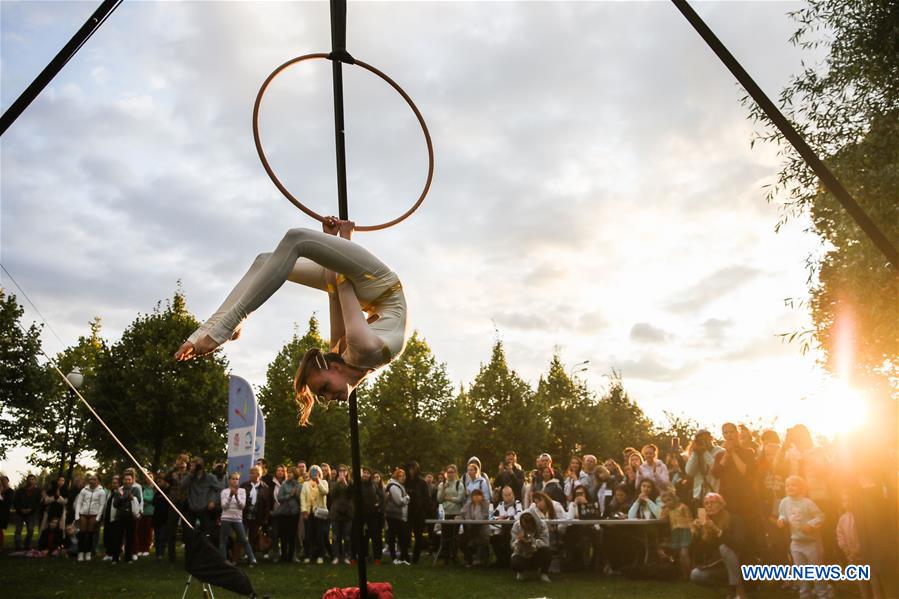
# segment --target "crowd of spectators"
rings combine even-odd
[[[580,454],[559,465],[547,452],[536,457],[533,468],[524,468],[511,450],[492,477],[473,456],[461,468],[454,464],[426,473],[415,460],[384,473],[363,467],[361,481],[364,552],[374,564],[416,565],[424,554],[449,564],[511,568],[519,579],[532,574],[547,582],[551,573],[566,570],[593,570],[601,574],[682,578],[699,584],[727,586],[730,596],[744,597],[747,589],[739,567],[745,564],[870,564],[872,580],[858,584],[862,596],[883,597],[881,579],[895,564],[895,487],[873,476],[864,463],[848,471],[837,468],[840,457],[816,445],[803,424],[790,428],[784,439],[771,429],[756,436],[748,427],[726,423],[718,440],[707,430],[699,430],[683,452],[676,440],[663,457],[656,445],[625,449],[620,460]],[[249,471],[246,482],[219,462],[208,472],[202,459],[181,454],[172,468],[149,475],[179,511],[131,468],[103,482],[94,473],[68,483],[62,475],[42,490],[30,474],[15,490],[0,476],[0,532],[14,522],[13,555],[64,556],[89,562],[103,545],[102,560],[117,564],[151,556],[175,561],[179,534],[187,534],[178,511],[217,545],[227,560],[255,566],[260,560],[313,564],[352,564],[358,553],[353,533],[355,484],[347,465],[314,464],[270,465],[261,459]],[[830,597],[834,590],[828,583],[783,583],[805,597]],[[601,526],[603,520],[647,521],[635,526]],[[597,521],[596,525],[565,525],[575,520]]]

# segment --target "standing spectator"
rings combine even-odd
[[[382,536],[384,517],[384,492],[380,482],[380,474],[377,481],[374,480],[372,470],[366,467],[361,469],[362,481],[362,501],[365,530],[364,538],[365,542],[365,554],[368,555],[368,546],[371,545],[372,559],[376,565],[380,565],[383,546],[382,541]]]
[[[511,540],[510,526],[494,526],[490,542],[497,559],[497,567],[504,568],[509,567],[511,554]],[[506,486],[501,489],[501,499],[497,504],[492,513],[492,519],[501,521],[506,520],[515,520],[523,510],[520,501],[516,499],[512,487]]]
[[[195,525],[199,522],[199,532],[210,538],[214,530],[213,514],[215,513],[221,487],[221,483],[217,477],[205,471],[203,458],[195,458],[192,462],[190,473],[183,477],[181,484],[186,490],[188,512],[191,523]]]
[[[169,545],[168,538],[168,529],[169,513],[173,511],[170,506],[164,495],[160,493],[156,493],[153,497],[152,502],[153,507],[152,520],[152,524],[154,535],[154,543],[157,561],[163,559],[166,549]],[[165,494],[169,494],[171,488],[169,484],[169,480],[164,471],[159,471],[156,477],[157,483],[159,487]]]
[[[16,551],[31,549],[33,533],[38,521],[38,511],[41,501],[41,495],[36,483],[37,477],[30,473],[14,494],[13,505],[15,512],[13,520],[15,526],[14,545]],[[24,546],[21,540],[21,532],[24,525],[27,531]]]
[[[387,542],[392,562],[397,565],[409,565],[409,549],[408,506],[410,499],[405,489],[404,484],[406,480],[406,475],[403,469],[397,468],[394,472],[386,487],[386,496],[385,509],[387,524]],[[396,547],[397,541],[400,549],[400,558],[397,560]]]
[[[636,478],[636,485],[638,489],[642,481],[647,479],[651,479],[659,491],[666,489],[670,483],[668,470],[665,464],[657,459],[658,453],[658,447],[653,444],[647,444],[640,450],[644,461],[637,467]]]
[[[784,495],[784,477],[775,467],[776,456],[779,452],[780,447],[779,443],[769,442],[764,445],[762,453],[758,460],[755,475],[755,484],[761,517],[764,536],[764,542],[762,542],[762,534],[759,534],[760,550],[766,564],[788,564],[789,542],[788,535],[781,529],[777,525],[780,501]]]
[[[264,458],[260,458],[256,460],[254,465],[258,468],[259,474],[259,480],[263,482],[271,489],[271,482],[272,476],[269,472],[268,466],[268,462]]]
[[[536,460],[536,467],[534,472],[532,475],[532,481],[531,492],[542,491],[544,483],[543,476],[544,469],[548,467],[553,470],[551,478],[562,479],[562,473],[555,468],[553,468],[551,455],[547,453],[542,453]]]
[[[583,465],[583,472],[585,476],[584,484],[587,489],[587,496],[592,501],[596,501],[597,494],[598,480],[597,476],[598,472],[597,468],[604,468],[598,465],[597,456],[590,454],[585,454],[582,459]]]
[[[456,518],[460,512],[465,502],[466,490],[458,475],[456,464],[451,464],[446,467],[446,480],[438,486],[437,499],[443,509],[445,521],[450,521]],[[443,538],[443,558],[445,563],[456,562],[456,539],[459,527],[455,525],[448,525],[444,523],[441,527],[441,534]]]
[[[119,538],[124,540],[125,561],[129,562],[135,560],[135,537],[136,523],[141,515],[141,493],[135,485],[133,475],[126,470],[122,477],[122,486],[117,489],[115,498],[116,518],[119,523]],[[113,553],[113,562],[118,562],[118,553]],[[116,549],[121,550],[121,540],[115,543]]]
[[[243,522],[243,513],[247,503],[246,498],[246,490],[240,487],[240,472],[233,472],[229,475],[228,488],[221,491],[221,505],[222,509],[219,548],[223,557],[228,558],[227,548],[228,540],[232,529],[237,537],[237,542],[242,544],[251,567],[256,565],[256,559],[247,537]]]
[[[738,425],[739,437],[739,442],[741,446],[750,449],[757,457],[759,453],[759,446],[755,439],[755,435],[747,425],[741,423]]]
[[[187,478],[189,458],[188,453],[182,452],[177,458],[174,466],[166,475],[169,496],[177,509],[186,515],[190,514],[187,504],[187,489],[183,482]],[[166,530],[165,535],[168,558],[170,562],[174,563],[176,555],[177,532],[180,524],[186,538],[186,530],[176,510],[170,508],[167,512]]]
[[[480,459],[476,456],[472,456],[468,461],[465,472],[462,477],[463,482],[468,490],[479,488],[483,491],[486,497],[491,497],[491,482],[488,476],[482,467]],[[472,471],[470,466],[475,464],[477,474],[475,478],[471,476]],[[476,477],[481,478],[484,483],[477,483]],[[478,484],[475,485],[471,484],[474,482]]]
[[[96,474],[90,473],[88,477],[88,485],[81,490],[74,504],[75,519],[78,523],[78,561],[92,560],[94,532],[98,528],[103,516],[104,508],[106,504],[107,496],[105,489],[99,485],[99,480]]]
[[[328,494],[330,501],[329,513],[331,530],[333,537],[333,551],[334,557],[331,563],[336,565],[341,561],[348,565],[350,564],[350,536],[354,512],[353,508],[352,489],[348,474],[348,467],[344,464],[339,464],[337,468],[337,477],[335,482],[330,486]]]
[[[564,489],[560,481],[555,476],[554,470],[550,467],[546,467],[541,473],[543,484],[541,492],[547,495],[555,501],[564,506],[567,502]]]
[[[466,475],[462,478],[466,491],[466,498],[476,489],[479,489],[485,497],[491,496],[491,487],[489,482],[481,475],[479,461],[473,461],[477,459],[473,457],[473,460],[468,462]]]
[[[290,563],[295,558],[297,521],[300,517],[301,511],[305,511],[299,485],[294,478],[294,473],[293,469],[287,469],[285,480],[279,484],[278,499],[278,507],[275,513],[280,543],[280,562]]]
[[[679,451],[672,451],[667,454],[665,464],[668,470],[671,485],[677,494],[681,501],[688,504],[692,504],[692,481],[685,473],[685,469],[686,461],[683,456]]]
[[[241,485],[246,495],[246,502],[243,516],[250,545],[254,551],[254,556],[256,551],[267,553],[271,539],[266,543],[266,548],[261,546],[261,536],[266,529],[271,512],[273,502],[270,488],[261,478],[262,469],[258,466],[249,468],[248,480]]]
[[[462,545],[466,563],[466,567],[470,567],[476,563],[483,564],[489,561],[489,527],[485,524],[464,524],[463,529]],[[460,513],[460,519],[467,520],[482,520],[486,521],[490,519],[490,506],[480,489],[475,489],[470,495],[468,501]]]
[[[76,475],[70,483],[68,491],[68,497],[66,509],[66,515],[65,524],[68,525],[74,522],[76,519],[74,515],[74,504],[80,492],[85,486],[83,477],[80,475]]]
[[[623,483],[628,485],[631,496],[635,496],[639,494],[639,485],[637,481],[638,472],[643,460],[639,452],[635,450],[627,454],[625,465],[623,469],[625,476]]]
[[[269,521],[269,535],[272,542],[272,548],[275,553],[279,553],[278,544],[281,537],[279,527],[281,520],[278,516],[280,505],[279,497],[281,484],[286,480],[286,468],[282,463],[275,467],[275,472],[268,483],[271,488],[273,501],[272,510],[272,516]]]
[[[706,494],[703,500],[704,509],[698,512],[698,518],[694,520],[692,527],[693,546],[698,565],[692,571],[690,577],[692,582],[702,585],[716,585],[725,582],[730,585],[731,595],[741,599],[746,599],[746,592],[743,584],[740,566],[745,542],[745,525],[739,516],[728,512],[725,500],[722,495],[712,492]]]
[[[565,501],[569,502],[573,500],[575,488],[578,486],[590,487],[589,480],[587,475],[583,470],[583,462],[578,456],[572,456],[569,467],[564,476],[563,491]]]
[[[102,520],[103,524],[103,535],[102,539],[105,553],[103,561],[108,561],[112,560],[114,555],[118,556],[121,550],[122,535],[121,534],[121,524],[118,520],[117,516],[116,501],[120,485],[120,477],[117,475],[113,475],[110,482],[105,504],[103,514],[98,520]]]
[[[500,470],[497,475],[495,481],[495,486],[500,490],[506,486],[510,486],[517,501],[521,501],[525,477],[524,471],[517,462],[517,455],[515,451],[509,450],[505,454],[503,463],[500,466]]]
[[[408,523],[410,534],[414,539],[415,543],[412,555],[412,564],[417,563],[425,545],[424,540],[425,521],[431,511],[430,504],[430,496],[427,484],[420,475],[420,467],[417,461],[412,461],[407,466],[407,478],[404,486],[409,497],[408,512]],[[490,496],[490,487],[488,482],[484,496]],[[483,486],[483,479],[479,477],[474,482],[478,482]]]
[[[301,516],[298,520],[298,524],[296,534],[297,538],[296,545],[296,552],[297,556],[302,555],[305,550],[305,521]],[[294,479],[302,489],[302,486],[308,478],[307,466],[305,461],[299,460],[294,468]],[[330,503],[330,495],[328,500]]]
[[[138,555],[145,557],[149,556],[149,552],[153,538],[153,517],[155,509],[153,501],[156,493],[152,484],[154,480],[154,476],[152,472],[146,472],[148,483],[142,490],[142,517],[137,521],[137,525],[135,544],[135,549]]]
[[[324,477],[323,469],[313,464],[309,470],[309,479],[303,483],[300,499],[301,516],[305,521],[304,525],[306,534],[305,541],[306,548],[305,563],[309,563],[313,558],[317,564],[322,564],[327,550],[327,543],[329,523],[329,512],[327,506],[327,499],[330,489],[329,483]]]
[[[601,516],[605,515],[613,496],[614,490],[618,485],[619,478],[615,477],[605,466],[599,465],[594,468],[592,479],[593,492],[588,495],[588,499],[596,503]]]
[[[752,449],[741,446],[738,427],[732,423],[726,423],[721,427],[724,440],[723,447],[724,451],[715,456],[714,473],[719,480],[719,492],[725,499],[730,513],[740,516],[746,528],[743,558],[752,559],[759,555],[759,544],[756,539],[756,532],[760,527],[759,509],[754,486],[755,470],[755,455]]]
[[[659,494],[656,486],[652,479],[647,478],[641,481],[639,494],[632,505],[628,513],[628,518],[646,520],[660,518],[661,507],[657,500]]]
[[[828,522],[836,522],[839,512],[832,487],[833,473],[827,453],[824,449],[815,445],[807,428],[801,423],[788,430],[779,460],[775,457],[776,467],[785,476],[801,476],[806,482],[807,496],[823,511]],[[826,561],[831,564],[837,560],[837,552],[835,530],[832,526],[821,531]]]
[[[5,529],[9,526],[12,506],[15,494],[9,483],[9,478],[6,475],[0,476],[0,550],[4,549],[5,535]]]
[[[60,523],[65,522],[65,513],[68,500],[68,495],[66,487],[66,480],[64,476],[59,476],[49,486],[42,495],[43,518],[41,524],[41,529],[45,528],[50,519],[56,518]]]
[[[716,445],[709,431],[705,430],[699,430],[687,450],[688,457],[685,469],[687,475],[693,479],[693,506],[703,507],[703,497],[710,492],[717,492],[719,488],[719,481],[713,470],[716,460],[716,456],[724,450]]]
[[[567,513],[559,502],[554,500],[544,492],[537,492],[532,494],[533,503],[527,510],[544,520],[562,520],[567,519]],[[560,548],[561,538],[565,531],[563,526],[554,526],[549,528],[550,548],[554,551]]]
[[[535,570],[539,570],[541,582],[551,582],[548,576],[548,572],[551,561],[549,534],[547,525],[530,511],[525,511],[512,527],[511,534],[511,545],[512,553],[510,561],[512,569],[516,572],[516,580],[520,581],[524,580],[524,572]]]
[[[806,487],[804,479],[798,476],[789,476],[785,482],[786,497],[782,499],[779,510],[778,525],[781,528],[789,527],[791,538],[790,550],[793,563],[798,566],[823,564],[823,557],[821,531],[824,521],[824,514],[816,504],[805,495]],[[829,591],[824,580],[814,582],[814,594],[820,599],[829,598]],[[808,581],[800,581],[800,595],[803,599],[812,595],[812,583]]]

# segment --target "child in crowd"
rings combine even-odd
[[[55,557],[61,554],[64,546],[64,533],[60,526],[60,518],[54,517],[49,520],[47,527],[40,534],[37,547],[37,551],[41,557],[51,556]]]
[[[786,497],[781,500],[779,510],[778,527],[783,528],[789,526],[791,538],[790,550],[794,565],[822,565],[823,550],[821,529],[824,521],[824,514],[814,502],[805,496],[806,490],[805,480],[799,476],[789,476],[785,482]],[[814,581],[814,593],[820,599],[830,597],[826,581]],[[800,599],[812,596],[812,582],[802,581],[800,585]]]
[[[689,508],[673,490],[669,488],[660,495],[662,506],[660,514],[660,519],[668,520],[670,531],[670,537],[668,546],[674,553],[683,573],[685,580],[689,580],[690,573],[692,568],[689,550],[692,538],[691,530],[692,516]]]
[[[838,545],[845,557],[848,564],[865,564],[861,552],[861,545],[852,508],[852,499],[849,491],[843,490],[841,499],[843,512],[838,521],[836,528],[836,536]],[[870,582],[858,580],[858,586],[862,599],[868,599],[871,595]]]

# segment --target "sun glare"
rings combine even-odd
[[[859,428],[865,423],[867,416],[867,401],[863,394],[851,388],[841,380],[829,379],[814,394],[808,397],[805,403],[807,409],[805,420],[812,432],[829,437],[846,434]]]

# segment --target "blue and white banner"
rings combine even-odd
[[[253,461],[254,463],[258,460],[264,458],[265,450],[265,419],[260,407],[257,404],[256,430],[255,445]]]
[[[261,415],[250,384],[239,376],[229,376],[228,431],[228,472],[238,471],[241,476],[241,483],[248,479],[249,468],[253,465],[255,457],[257,430],[257,421]]]

